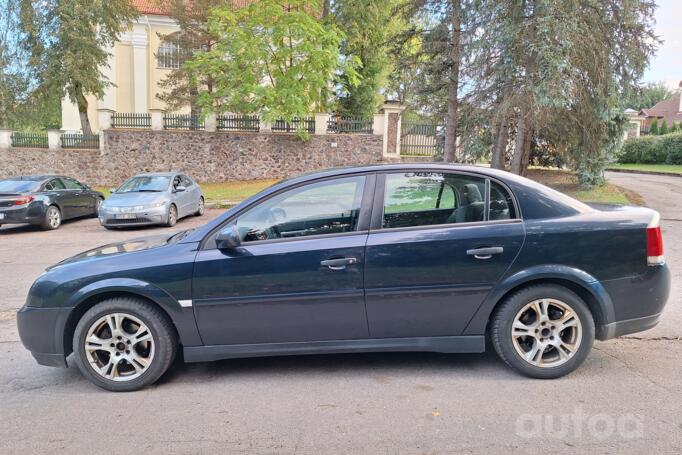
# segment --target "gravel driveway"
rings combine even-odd
[[[315,356],[247,359],[174,366],[159,384],[136,393],[116,394],[101,391],[83,379],[75,368],[57,369],[38,366],[18,342],[14,313],[22,304],[31,282],[46,266],[82,250],[108,242],[155,233],[158,229],[112,232],[102,230],[95,219],[66,223],[60,230],[48,233],[25,227],[0,227],[0,360],[0,453],[176,453],[371,454],[494,453],[682,453],[682,340],[682,289],[682,220],[682,184],[682,178],[609,175],[616,184],[636,190],[663,215],[666,255],[675,275],[673,296],[660,326],[650,332],[597,344],[585,364],[571,376],[552,381],[529,380],[513,373],[494,355],[382,354]],[[203,223],[219,212],[210,210],[204,218],[189,218],[178,223],[177,230]]]

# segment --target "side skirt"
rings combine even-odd
[[[184,361],[189,362],[204,362],[235,358],[299,355],[374,352],[429,352],[452,353],[481,353],[485,351],[485,336],[452,336],[430,337],[393,338],[305,342],[224,345],[184,347]]]

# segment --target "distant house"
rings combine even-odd
[[[682,80],[679,85],[678,94],[671,99],[660,102],[648,109],[642,109],[639,113],[639,117],[643,118],[641,129],[641,134],[647,134],[649,131],[654,119],[657,119],[659,127],[665,122],[669,128],[672,124],[682,123]]]
[[[107,89],[102,99],[98,100],[93,96],[87,96],[89,106],[88,115],[94,132],[99,130],[98,109],[108,109],[119,112],[149,113],[151,109],[164,109],[166,105],[156,97],[160,92],[159,82],[172,70],[179,67],[183,51],[175,40],[164,41],[160,36],[168,35],[180,30],[177,24],[164,10],[158,0],[131,0],[140,15],[109,51],[111,55],[107,66],[101,70],[114,85]],[[68,131],[79,131],[81,127],[77,106],[65,97],[62,101],[62,129]],[[234,7],[244,7],[254,0],[231,0]]]

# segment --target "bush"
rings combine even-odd
[[[648,136],[628,139],[624,144],[618,156],[618,163],[625,163],[660,164],[682,164],[682,132],[677,132],[659,136]]]

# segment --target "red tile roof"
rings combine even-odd
[[[674,97],[668,100],[662,101],[648,109],[642,109],[640,113],[648,117],[656,117],[665,119],[668,126],[671,126],[673,123],[682,122],[682,113],[680,110],[680,97],[682,94]]]
[[[168,3],[168,0],[131,0],[132,5],[140,14],[159,15],[163,16],[168,14],[165,6],[163,5]],[[241,8],[247,6],[257,0],[232,0],[231,2],[234,7]],[[189,5],[192,0],[187,0],[185,3]]]

